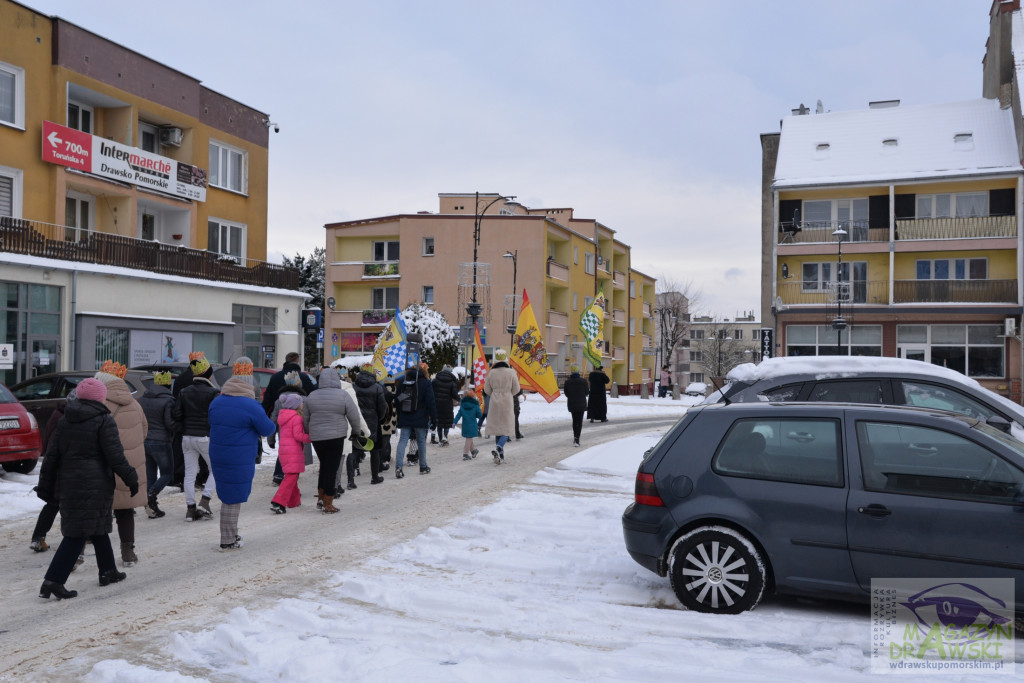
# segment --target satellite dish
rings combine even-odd
[[[816,108],[815,113],[818,114],[822,114],[824,111],[823,102],[819,99],[818,99],[816,104]]]
[[[777,296],[775,302],[775,304],[777,309],[781,309],[783,305],[783,302],[781,296]]]
[[[331,311],[335,311],[336,301],[334,297],[328,297],[326,301],[328,307]]]

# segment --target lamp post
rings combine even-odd
[[[513,251],[506,251],[503,257],[512,259],[513,267],[513,290],[512,313],[512,322],[508,329],[510,336],[510,347],[513,342],[513,339],[516,327],[516,312],[517,272],[517,258],[518,250]]]
[[[475,328],[483,308],[477,298],[477,271],[478,249],[480,240],[482,217],[491,206],[500,200],[514,200],[516,196],[499,196],[490,201],[481,212],[479,202],[479,192],[476,192],[475,199],[474,232],[472,297],[466,309],[468,315]],[[472,344],[470,350],[470,362],[468,366],[472,367]]]
[[[843,240],[847,236],[847,232],[840,225],[832,234],[837,238],[838,248],[838,257],[836,277],[836,315],[832,322],[832,327],[837,331],[837,347],[836,352],[839,353],[841,345],[841,339],[842,331],[846,328],[847,324],[845,320],[842,316],[842,253],[841,249]]]

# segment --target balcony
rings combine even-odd
[[[653,306],[649,303],[644,302],[643,305],[642,314],[644,318],[653,318]]]
[[[979,216],[981,217],[911,218],[896,219],[896,240],[967,239],[992,238],[1013,238],[1017,236],[1017,216]],[[844,242],[889,242],[889,228],[871,228],[866,220],[856,221],[808,221],[780,223],[779,244],[835,243],[839,239],[832,233],[841,226],[847,233]]]
[[[367,309],[362,311],[361,324],[367,326],[380,326],[387,325],[395,315],[395,309]]]
[[[565,282],[569,282],[569,267],[552,259],[548,259],[547,264],[547,276]]]
[[[612,281],[613,279],[613,286],[617,289],[624,289],[626,285],[626,277],[624,273],[617,270],[613,272]]]
[[[612,349],[612,357],[613,361],[618,362],[625,360],[625,347],[615,346]]]
[[[363,263],[363,278],[394,278],[399,276],[399,262],[395,261],[386,262],[382,261],[378,262],[367,262]]]
[[[192,249],[181,245],[171,245],[109,233],[88,231],[78,240],[65,240],[67,227],[6,217],[0,217],[0,251],[55,259],[65,261],[115,266],[163,274],[222,282],[295,290],[299,288],[299,274],[297,269],[250,259],[240,259],[203,250]]]
[[[547,312],[547,325],[551,327],[566,329],[568,328],[569,320],[569,316],[563,312],[549,309]]]
[[[795,305],[822,306],[835,301],[834,291],[826,284],[815,282],[779,282],[777,286],[777,293],[784,305]],[[855,281],[850,283],[843,303],[887,306],[889,302],[887,281]]]
[[[626,315],[624,309],[615,308],[612,312],[612,320],[614,325],[625,325],[626,321]]]
[[[1017,236],[1017,216],[984,216],[978,217],[936,218],[926,219],[897,219],[896,224],[896,235],[899,240],[953,239],[968,239],[1008,237],[1013,238]]]
[[[643,340],[643,346],[645,349],[649,348],[653,348],[653,341],[651,336],[645,334],[642,338]]]
[[[898,280],[894,282],[894,303],[996,303],[1017,304],[1017,279],[1005,280]]]

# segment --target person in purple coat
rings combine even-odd
[[[277,428],[254,397],[252,386],[239,377],[233,376],[225,383],[219,396],[209,406],[210,456],[212,473],[217,482],[216,493],[222,504],[220,516],[221,551],[242,548],[242,539],[238,532],[238,520],[241,503],[248,501],[256,468],[254,455],[260,436],[269,437]]]

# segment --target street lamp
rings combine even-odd
[[[514,200],[516,196],[498,196],[491,201],[484,207],[482,211],[479,208],[479,191],[476,195],[474,225],[473,279],[472,288],[472,304],[467,307],[467,311],[475,324],[480,312],[480,306],[471,306],[477,303],[477,270],[478,248],[480,240],[482,217],[491,206],[497,202],[503,200]]]
[[[841,251],[843,239],[848,235],[841,225],[831,234],[837,238],[838,248],[838,259],[836,277],[836,285],[835,289],[836,297],[836,315],[832,322],[832,327],[837,331],[837,345],[836,354],[840,352],[842,331],[848,326],[842,315],[842,300],[843,296],[842,285],[842,253]]]
[[[508,331],[513,337],[516,327],[516,305],[517,301],[516,298],[517,286],[516,282],[517,276],[517,258],[518,250],[513,251],[506,251],[502,258],[511,258],[513,263],[513,289],[512,312],[512,323],[508,326]],[[512,343],[512,339],[510,336],[510,346]]]

